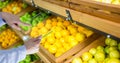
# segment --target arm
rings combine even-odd
[[[26,55],[26,47],[24,46],[19,46],[21,47],[11,49],[9,50],[0,50],[0,63],[17,63],[22,60],[25,59]]]

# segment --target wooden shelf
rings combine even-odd
[[[68,11],[69,9],[73,18],[73,20],[77,21],[81,23],[91,27],[104,32],[112,35],[116,37],[120,38],[120,31],[119,33],[120,29],[120,22],[113,21],[105,19],[100,18],[98,17],[83,13],[78,11],[72,10],[72,9],[57,5],[58,4],[54,4],[41,0],[35,0],[35,2],[34,0],[35,4],[42,8],[46,9],[58,14],[63,16],[66,17],[66,14],[65,10],[67,9]],[[25,1],[30,3],[30,0],[27,0]]]

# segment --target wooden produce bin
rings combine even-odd
[[[74,58],[79,57],[85,52],[89,51],[91,48],[96,48],[98,46],[104,46],[105,44],[104,40],[105,42],[105,38],[106,37],[102,36],[100,37],[87,46],[81,50],[71,58],[65,61],[64,63],[71,63]]]
[[[69,4],[68,0],[64,1],[56,0],[42,0],[45,1],[56,4],[62,6],[69,8]]]
[[[89,14],[95,16],[105,19],[110,20],[115,22],[120,23],[119,20],[120,20],[119,16],[120,18],[120,13],[119,15],[120,11],[120,5],[117,5],[105,3],[98,2],[90,0],[89,1],[87,0],[69,0],[70,4],[70,8],[74,10]]]
[[[99,34],[95,33],[94,34],[84,40],[83,42],[79,43],[75,46],[66,52],[61,55],[62,56],[56,57],[47,50],[41,45],[40,46],[40,51],[43,55],[44,56],[52,63],[63,63],[64,61],[65,60],[71,56],[75,54],[79,51],[83,49],[85,47],[90,44],[100,36]]]

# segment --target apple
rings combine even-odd
[[[87,52],[85,52],[84,54],[83,52],[82,58],[84,61],[88,61],[89,60],[93,58],[91,57],[93,57],[91,53]]]
[[[109,54],[109,50],[110,46],[106,46],[104,50],[105,52],[105,53]]]
[[[94,48],[92,48],[88,51],[93,55],[96,53],[96,49]]]
[[[79,57],[77,57],[73,59],[72,62],[73,63],[82,63],[82,59]]]
[[[110,45],[110,43],[112,39],[110,38],[106,38],[105,40],[105,44],[108,45]]]
[[[96,52],[96,55],[95,53],[94,57],[98,62],[104,61],[105,57],[105,54],[102,52]]]
[[[98,62],[94,59],[91,59],[87,62],[90,63],[96,63]]]
[[[117,41],[112,39],[109,44],[111,46],[117,46]]]
[[[120,63],[120,60],[115,58],[112,58],[107,61],[105,62],[108,63]]]
[[[118,49],[120,52],[120,42],[118,45]]]
[[[109,54],[110,58],[120,58],[120,52],[116,50],[112,50],[112,52],[111,50]]]

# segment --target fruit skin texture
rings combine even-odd
[[[96,49],[94,48],[92,48],[88,51],[93,55],[96,53]]]
[[[109,59],[106,63],[120,63],[120,60],[119,59],[111,58],[113,59]]]
[[[105,54],[102,52],[97,52],[94,56],[97,61],[99,62],[104,61],[105,57]]]
[[[96,63],[98,62],[94,59],[91,59],[87,62],[90,63]]]
[[[91,59],[92,59],[92,54],[88,53],[90,52],[87,52],[83,53],[82,57],[83,61],[87,61]]]
[[[105,44],[108,45],[109,45],[111,40],[113,39],[109,38],[106,38],[105,40]]]
[[[83,63],[81,59],[82,58],[77,57],[73,59],[72,62],[73,63]]]
[[[120,42],[118,45],[118,49],[120,52]]]
[[[120,53],[116,50],[114,50],[109,53],[110,58],[120,58]]]

